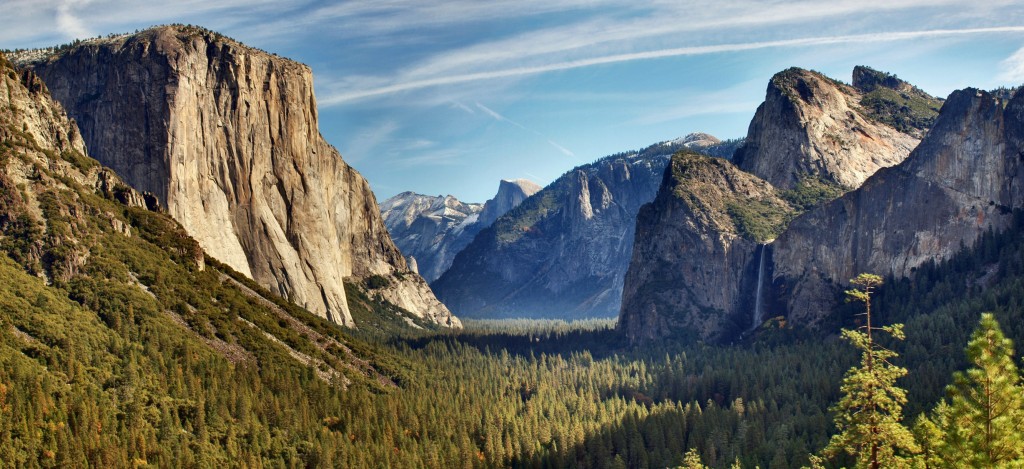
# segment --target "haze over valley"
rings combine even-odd
[[[955,2],[693,2],[641,5],[619,2],[181,2],[156,9],[116,0],[0,4],[0,230],[0,467],[547,467],[654,468],[1016,467],[1024,463],[1024,385],[1015,348],[1024,333],[1024,5],[1008,0],[968,6]]]

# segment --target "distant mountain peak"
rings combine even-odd
[[[455,255],[471,242],[477,233],[490,225],[498,218],[541,189],[539,185],[526,179],[501,179],[496,195],[484,204],[462,202],[452,195],[428,196],[406,191],[383,201],[380,206],[386,226],[403,254],[416,259],[419,273],[429,281],[436,279],[450,266]]]
[[[686,135],[686,136],[665,142],[664,145],[680,145],[691,149],[707,147],[720,144],[721,140],[709,134],[701,132],[694,132]]]
[[[504,180],[503,178],[500,182],[498,191],[494,197],[485,203],[479,217],[478,222],[481,227],[486,227],[491,225],[500,217],[517,206],[530,196],[542,189],[542,187],[531,181],[524,179]]]
[[[805,179],[810,178],[852,189],[857,187],[879,168],[895,165],[904,159],[917,144],[922,129],[928,125],[927,110],[905,112],[900,104],[906,101],[902,95],[891,90],[865,95],[856,88],[813,71],[797,68],[791,68],[775,74],[768,84],[765,100],[758,109],[750,125],[746,142],[735,154],[734,159],[741,168],[762,178],[783,190],[794,189]],[[930,102],[914,100],[912,106],[930,109]]]
[[[715,145],[723,142],[715,136],[709,133],[697,132],[690,132],[684,137],[676,138],[675,140],[671,140],[670,143],[674,143],[682,145],[688,148],[692,148]]]

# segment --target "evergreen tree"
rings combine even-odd
[[[856,330],[843,330],[842,336],[862,352],[860,366],[851,368],[845,375],[841,388],[842,398],[833,408],[838,434],[834,435],[823,452],[827,458],[834,458],[845,452],[856,459],[856,467],[874,469],[883,468],[909,467],[911,462],[910,455],[919,451],[918,446],[909,430],[901,424],[903,406],[907,400],[905,390],[896,385],[895,381],[907,373],[906,369],[894,365],[890,360],[896,357],[896,353],[881,346],[874,341],[872,335],[873,331],[882,331],[901,341],[904,337],[901,324],[879,327],[872,326],[871,318],[871,294],[883,282],[880,276],[869,274],[861,274],[850,282],[856,287],[846,292],[850,300],[865,303],[865,325]]]
[[[687,452],[684,457],[683,464],[680,469],[707,469],[707,466],[703,465],[701,458],[699,454],[695,448],[690,448]]]
[[[934,420],[922,413],[917,419],[912,429],[916,439],[921,445],[920,463],[924,469],[928,469],[946,467],[938,448],[943,444],[943,434],[941,430]],[[944,413],[945,403],[940,403],[940,408],[935,412],[940,415]]]
[[[1013,345],[1011,340],[1005,337],[993,314],[984,313],[967,346],[967,356],[973,368],[954,374],[954,383],[947,388],[949,403],[937,412],[943,437],[938,449],[948,467],[1002,467],[1024,463],[1024,448],[1022,426],[1024,399],[1018,371],[1013,359]]]

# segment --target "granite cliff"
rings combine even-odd
[[[750,124],[745,144],[736,153],[733,160],[741,169],[756,175],[782,190],[795,189],[804,179],[812,179],[848,190],[858,187],[879,168],[895,165],[902,161],[918,143],[918,138],[898,130],[880,119],[879,115],[886,115],[884,107],[875,113],[861,105],[865,95],[860,89],[839,82],[812,71],[794,68],[775,74],[769,83],[764,103],[759,106]],[[860,67],[854,75],[857,83],[865,86],[868,82],[866,68]]]
[[[787,252],[775,254],[791,224],[807,223],[797,215],[817,208],[861,185],[871,175],[904,161],[918,142],[917,136],[927,132],[939,101],[891,75],[859,66],[854,72],[854,87],[813,72],[794,68],[776,74],[769,82],[765,100],[752,119],[746,141],[732,157],[737,167],[710,171],[710,162],[677,155],[655,202],[641,210],[636,229],[636,240],[621,307],[619,327],[635,342],[671,335],[700,340],[729,340],[758,325],[765,319],[783,313],[779,295],[785,280],[773,287],[769,279],[794,264],[813,271],[815,262],[806,260],[812,245],[823,245],[820,256],[828,256],[828,249],[841,249],[842,240],[825,245],[835,234],[823,228],[804,238],[806,244]],[[803,290],[807,296],[813,290],[831,298],[834,292],[816,285]]]
[[[134,431],[113,422],[126,415],[195,415],[195,402],[224,402],[227,416],[245,396],[265,395],[276,402],[285,388],[293,401],[310,405],[293,414],[313,413],[331,396],[338,401],[349,387],[385,392],[399,386],[375,365],[395,357],[352,337],[348,332],[280,298],[208,256],[182,226],[123,182],[114,172],[88,156],[82,134],[60,104],[52,100],[44,82],[30,70],[16,70],[0,52],[0,364],[0,425],[4,425],[2,467],[34,467],[48,460],[55,466],[129,467],[145,460],[175,465],[187,447],[216,451],[220,436],[192,432],[187,420],[138,419]],[[280,419],[281,409],[274,405],[273,418],[259,410],[240,413],[250,428],[289,433],[295,419]],[[41,432],[8,432],[9,422],[26,422],[24,428],[43,428],[42,416],[28,407],[44,402],[47,415],[60,415],[61,423]],[[173,437],[149,445],[147,449],[127,449],[131,432],[159,432]],[[78,444],[59,449],[61,456],[47,456],[32,448],[59,440]],[[314,430],[323,428],[320,418],[312,416]],[[421,327],[437,327],[420,320]]]
[[[625,277],[621,315],[618,327],[634,341],[650,340],[672,335],[693,339],[710,340],[740,333],[757,321],[758,308],[756,281],[762,272],[765,237],[783,225],[793,210],[770,184],[737,168],[728,161],[685,151],[673,155],[655,200],[639,210],[631,263]]]
[[[907,160],[895,167],[879,171],[860,188],[795,220],[773,245],[772,293],[794,323],[813,325],[830,312],[843,282],[861,272],[871,272],[886,276],[905,277],[913,275],[915,268],[928,261],[948,259],[963,246],[970,246],[989,229],[998,232],[1010,225],[1014,211],[1024,205],[1024,176],[1021,172],[1021,158],[1024,153],[1024,95],[1018,92],[1010,99],[1001,99],[981,90],[965,89],[950,95],[933,127]]]
[[[624,276],[632,250],[636,214],[640,207],[654,198],[671,154],[678,150],[692,147],[704,150],[709,145],[719,152],[730,153],[738,142],[721,142],[705,134],[695,134],[689,138],[659,143],[641,151],[613,155],[569,171],[497,220],[490,228],[485,229],[457,256],[448,271],[431,285],[439,296],[456,314],[474,317],[541,317],[566,318],[614,316],[619,311]]]
[[[452,196],[429,196],[407,192],[396,195],[382,202],[381,207],[384,222],[394,242],[405,256],[417,265],[417,272],[429,282],[435,280],[450,267],[455,255],[467,246],[478,233],[541,188],[530,180],[501,180],[497,195],[483,204],[464,203]]]
[[[122,181],[109,168],[104,168],[88,157],[84,141],[76,125],[60,104],[53,101],[43,81],[31,70],[15,70],[4,55],[0,53],[0,247],[29,273],[45,278],[48,283],[65,284],[80,272],[92,255],[78,225],[97,224],[110,233],[131,238],[132,231],[119,212],[108,207],[99,207],[80,202],[80,194],[97,194],[130,207],[146,208],[145,198]],[[185,256],[198,270],[204,267],[204,257],[199,249],[192,249]]]
[[[376,275],[391,277],[381,296],[420,317],[455,327],[459,323],[435,297],[420,276],[408,273],[407,263],[389,237],[368,184],[319,134],[311,71],[307,66],[260,51],[201,28],[167,25],[131,35],[89,41],[23,62],[40,76],[77,121],[92,155],[114,170],[136,189],[153,193],[168,213],[182,224],[207,253],[280,295],[339,324],[353,325],[343,284]]]

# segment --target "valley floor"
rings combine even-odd
[[[5,467],[163,466],[410,467],[674,467],[693,448],[710,467],[799,467],[824,447],[835,430],[829,408],[840,398],[840,380],[857,359],[854,349],[834,335],[789,328],[784,320],[770,319],[753,336],[732,345],[677,344],[631,347],[621,340],[609,319],[568,323],[553,321],[468,321],[465,331],[412,330],[401,334],[369,326],[393,315],[372,308],[372,299],[356,318],[367,327],[348,333],[281,303],[314,332],[285,321],[250,298],[231,280],[224,280],[216,264],[202,272],[169,274],[141,271],[155,297],[132,285],[83,277],[62,288],[48,287],[9,260],[0,261],[0,280],[13,288],[0,296],[0,459]],[[1024,251],[1020,229],[989,236],[948,263],[922,267],[914,281],[891,281],[878,292],[875,303],[880,323],[905,322],[907,341],[890,344],[910,375],[898,382],[908,390],[907,423],[936,404],[955,370],[965,367],[964,344],[981,311],[993,311],[1011,338],[1024,339]],[[221,282],[202,317],[183,305],[176,311],[200,338],[181,333],[183,327],[161,311],[153,298],[177,298],[169,291],[189,292],[182,281],[192,276],[211,285]],[[853,326],[857,310],[852,306],[834,312],[829,330]],[[246,351],[235,363],[203,344],[218,340]],[[315,369],[288,358],[292,351],[318,358],[331,367]],[[337,362],[348,355],[374,374],[362,378]],[[330,369],[339,370],[345,379],[330,379]],[[91,291],[106,291],[107,295],[81,296]],[[279,341],[263,339],[269,330]]]

